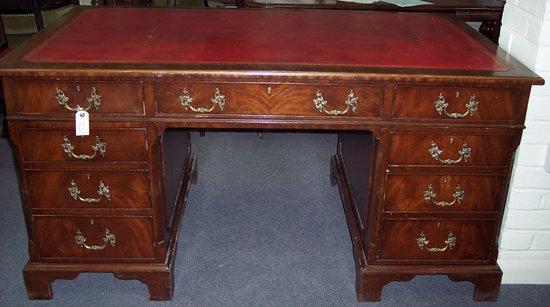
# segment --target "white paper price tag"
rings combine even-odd
[[[76,136],[88,136],[89,134],[89,113],[86,111],[82,110],[75,112],[75,120]]]

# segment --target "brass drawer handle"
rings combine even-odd
[[[435,107],[437,112],[441,115],[445,115],[450,118],[463,118],[467,116],[473,116],[476,111],[477,111],[478,107],[478,102],[474,93],[470,98],[469,101],[466,105],[467,111],[464,113],[448,113],[446,109],[450,105],[446,101],[442,92],[438,98],[435,102]]]
[[[87,111],[93,106],[97,111],[101,103],[101,96],[97,94],[97,91],[95,87],[92,87],[90,96],[86,99],[88,103],[88,106],[84,108],[78,105],[76,107],[72,107],[68,105],[69,99],[61,89],[57,86],[56,91],[57,95],[55,97],[60,105],[71,111],[77,112],[82,110]]]
[[[217,105],[221,111],[223,110],[225,105],[225,96],[220,94],[222,93],[220,91],[217,87],[213,99],[211,97],[212,107],[208,108],[200,107],[195,108],[192,105],[193,98],[191,97],[186,87],[182,92],[182,96],[179,96],[180,101],[185,110],[191,109],[193,112],[200,113],[209,113],[214,110]]]
[[[64,136],[64,141],[62,145],[61,145],[64,152],[67,156],[78,159],[83,160],[89,160],[94,158],[97,154],[98,152],[101,156],[105,156],[106,150],[106,143],[102,142],[100,138],[97,135],[96,138],[95,144],[91,147],[94,152],[94,153],[90,155],[86,154],[75,154],[73,150],[74,150],[74,147],[69,140],[67,136]]]
[[[433,140],[431,143],[431,147],[428,151],[431,156],[436,160],[444,164],[450,165],[452,164],[456,164],[462,161],[467,162],[471,155],[471,150],[472,150],[469,146],[467,142],[464,142],[462,149],[458,152],[460,156],[459,158],[454,160],[452,159],[441,159],[440,156],[443,152]]]
[[[115,248],[116,242],[116,237],[115,235],[110,233],[109,229],[105,229],[105,234],[103,238],[104,244],[102,245],[88,245],[85,243],[87,239],[81,232],[78,228],[76,232],[75,238],[76,244],[83,248],[91,250],[102,250],[109,245],[110,245]]]
[[[79,200],[83,202],[91,203],[95,203],[99,202],[102,198],[103,197],[107,198],[110,202],[111,198],[110,193],[109,186],[105,185],[100,179],[99,183],[98,190],[97,192],[99,196],[99,198],[84,198],[80,196],[81,192],[78,187],[74,180],[71,180],[70,186],[69,186],[68,190],[70,194],[75,200]]]
[[[355,112],[357,108],[358,100],[353,90],[350,90],[350,92],[345,103],[347,107],[343,110],[326,110],[325,105],[329,102],[325,99],[319,89],[316,94],[316,98],[313,101],[314,106],[320,111],[318,112],[325,113],[331,115],[342,115],[347,113],[351,109],[352,112]]]
[[[450,206],[454,205],[456,203],[460,204],[464,198],[464,192],[460,185],[456,185],[455,191],[452,195],[454,199],[450,202],[442,201],[436,201],[432,200],[438,195],[433,191],[433,187],[432,184],[428,185],[426,192],[425,190],[423,194],[426,203],[435,205],[436,206],[442,206],[440,207]]]
[[[446,244],[445,247],[428,247],[429,242],[426,237],[424,231],[421,231],[420,235],[417,239],[417,243],[420,249],[435,253],[438,252],[443,252],[447,250],[452,250],[456,243],[457,238],[456,237],[452,232],[449,232],[447,239],[443,242]]]

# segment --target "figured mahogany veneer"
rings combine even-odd
[[[468,122],[491,121],[515,121],[518,115],[517,110],[518,107],[516,93],[512,90],[508,88],[481,88],[469,87],[407,86],[398,86],[395,90],[393,112],[393,117],[401,119],[415,119],[442,120],[450,122]],[[437,110],[435,102],[439,100],[440,94],[448,105],[441,113]],[[473,97],[477,104],[475,111],[471,111],[467,114],[468,110],[467,103],[468,105]],[[458,118],[453,118],[446,114],[445,111],[449,114],[456,113],[465,116]]]
[[[326,111],[337,110],[343,111],[347,108],[346,102],[351,91],[357,99],[357,105],[356,110],[348,110],[344,116],[359,117],[380,117],[384,88],[380,85],[336,85],[274,84],[270,83],[256,84],[238,84],[185,82],[162,82],[155,85],[155,96],[157,100],[158,113],[174,115],[179,114],[193,115],[195,113],[189,108],[184,108],[181,103],[182,92],[185,88],[193,100],[192,105],[196,107],[211,108],[213,104],[211,100],[215,95],[216,89],[224,96],[225,104],[223,110],[218,107],[213,108],[212,114],[253,115],[267,115],[329,116],[326,112],[321,112],[312,102],[317,96],[318,91],[327,102],[325,107]]]
[[[428,261],[439,263],[446,261],[461,262],[488,262],[491,249],[494,247],[493,236],[495,221],[464,220],[460,221],[440,219],[435,220],[402,220],[384,219],[381,226],[383,235],[381,236],[379,256],[380,261],[411,261],[415,262]],[[429,251],[428,248],[438,248],[442,249],[449,245],[445,243],[450,234],[456,238],[453,248],[449,247],[443,251]],[[420,248],[418,241],[422,231],[428,243],[424,248]]]
[[[469,27],[445,16],[355,12],[228,10],[148,10],[110,9],[77,9],[1,60],[0,65],[8,114],[9,131],[17,159],[30,258],[23,272],[29,299],[52,299],[51,283],[59,278],[74,279],[81,272],[110,272],[122,279],[137,279],[147,284],[151,300],[170,300],[174,292],[174,261],[178,236],[190,185],[197,182],[196,158],[192,152],[189,129],[263,129],[339,131],[339,138],[331,164],[331,184],[338,185],[353,245],[358,300],[380,300],[383,286],[391,281],[407,281],[418,275],[447,274],[452,280],[473,282],[475,300],[497,300],[502,273],[497,264],[497,245],[514,153],[521,137],[531,86],[544,81]],[[90,105],[90,136],[75,136],[73,110]]]
[[[36,242],[40,259],[65,259],[69,258],[88,259],[99,259],[105,261],[110,259],[133,258],[143,261],[148,259],[150,261],[154,259],[153,230],[153,220],[149,217],[64,217],[34,216],[34,226],[36,230]],[[76,243],[77,229],[84,236],[87,246],[104,246],[103,249],[86,249]],[[104,241],[106,229],[114,236],[114,246],[109,242]]]
[[[470,166],[508,166],[512,157],[512,153],[507,150],[513,147],[516,142],[516,137],[512,135],[484,135],[447,133],[441,134],[419,132],[413,133],[403,133],[399,132],[392,135],[388,163],[392,165],[421,165],[453,167]],[[442,152],[439,156],[441,160],[445,160],[449,159],[460,162],[449,164],[443,163],[432,156],[429,151],[432,147],[434,143]],[[470,148],[471,150],[468,158],[460,154],[464,147]]]
[[[59,108],[59,101],[55,98],[58,94],[56,89],[60,89],[68,99],[67,105],[73,108],[80,107],[85,108],[91,105],[91,107],[88,111],[92,114],[133,114],[135,115],[144,114],[144,102],[142,82],[136,81],[132,81],[115,83],[107,81],[95,80],[92,82],[54,82],[50,81],[42,82],[29,82],[26,80],[21,80],[13,84],[15,97],[18,101],[25,101],[25,104],[18,105],[17,112],[23,114],[63,114],[75,116],[73,112],[65,108]],[[91,96],[93,87],[100,98],[100,103],[97,107],[88,101]]]
[[[126,129],[112,130],[94,129],[91,126],[91,135],[82,137],[78,136],[74,136],[74,129],[67,125],[67,128],[59,129],[28,128],[21,131],[21,149],[27,162],[56,161],[66,161],[81,162],[83,160],[72,157],[65,153],[62,146],[65,142],[65,136],[70,144],[74,146],[73,152],[76,156],[81,154],[92,155],[96,152],[93,148],[97,143],[98,137],[101,142],[105,144],[105,153],[103,154],[98,150],[94,157],[89,161],[100,162],[114,162],[118,161],[133,162],[147,161],[147,149],[146,129]]]
[[[414,174],[388,174],[387,177],[384,204],[384,211],[420,212],[496,212],[499,208],[499,202],[503,189],[507,189],[503,185],[505,177],[501,175],[464,175],[452,174],[451,176],[449,171],[442,174],[428,174],[419,172]],[[457,185],[463,193],[463,200],[454,200],[459,197],[453,196],[457,191]],[[436,196],[432,197],[427,201],[425,197],[425,192],[430,190],[430,185],[433,192]],[[448,204],[441,204],[445,202]]]
[[[27,170],[27,176],[30,198],[33,208],[52,209],[62,208],[66,209],[110,209],[114,208],[127,209],[150,209],[149,173],[142,171],[133,171],[75,170],[71,171],[49,170]],[[70,189],[74,185],[80,192],[76,197],[71,194]],[[106,186],[108,193],[99,193],[101,182]],[[84,201],[79,198],[94,200]]]

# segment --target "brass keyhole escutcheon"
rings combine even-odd
[[[272,91],[272,87],[270,86],[268,86],[267,89],[267,94],[270,95],[271,95]]]

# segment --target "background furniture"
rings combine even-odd
[[[268,8],[303,9],[343,9],[377,11],[414,12],[433,13],[438,13],[451,14],[465,21],[478,22],[482,22],[479,31],[494,42],[498,44],[501,22],[505,1],[497,0],[428,0],[434,4],[408,7],[401,7],[383,2],[378,2],[369,4],[332,0],[237,0],[237,5],[241,7]]]
[[[10,135],[16,153],[28,236],[30,260],[23,270],[29,298],[51,299],[51,283],[59,278],[72,279],[82,272],[110,272],[123,279],[138,279],[148,285],[151,300],[170,300],[173,294],[173,269],[176,244],[189,188],[197,179],[196,158],[191,151],[189,129],[270,129],[340,131],[331,162],[331,182],[339,188],[352,241],[356,268],[357,299],[379,301],[385,283],[410,280],[417,275],[448,275],[452,280],[473,282],[475,300],[497,300],[502,273],[496,261],[498,251],[497,244],[513,157],[520,140],[531,86],[544,81],[463,23],[442,16],[385,13],[374,14],[339,11],[203,10],[128,10],[114,9],[96,10],[78,9],[65,19],[67,23],[45,30],[23,49],[15,50],[0,62],[5,87]],[[77,137],[74,132],[74,117],[81,107],[91,112],[90,136]],[[128,53],[137,43],[143,47],[139,53]],[[90,32],[89,21],[97,25]],[[139,19],[140,28],[131,27]]]
[[[0,13],[5,15],[16,14],[33,14],[36,26],[38,31],[44,28],[44,21],[41,12],[59,8],[65,6],[72,4],[78,4],[78,0],[19,0],[15,1],[11,0],[0,0]]]

